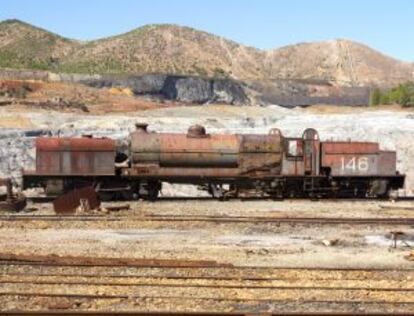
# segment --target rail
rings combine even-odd
[[[341,217],[282,217],[260,216],[231,216],[197,215],[147,215],[145,216],[107,215],[27,215],[0,215],[0,220],[5,222],[16,221],[23,222],[48,221],[52,222],[59,221],[108,221],[106,222],[117,221],[142,222],[207,222],[224,224],[229,223],[274,223],[303,224],[332,225],[348,224],[355,225],[372,225],[376,224],[388,226],[399,225],[414,225],[414,217],[399,218],[387,217],[376,218],[374,217],[367,218]]]

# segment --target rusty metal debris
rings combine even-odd
[[[109,211],[115,211],[128,210],[130,209],[130,205],[129,204],[126,204],[122,205],[112,206],[108,206],[105,208]]]
[[[5,195],[0,195],[0,211],[9,212],[17,212],[22,210],[26,207],[27,203],[26,197],[24,195],[20,193],[14,194],[13,192],[12,183],[10,179],[4,179],[0,178],[0,186],[5,186],[7,191]]]
[[[86,187],[79,189],[75,189],[58,197],[58,198],[53,201],[54,211],[58,214],[74,214],[78,208],[82,208],[82,211],[87,211],[93,209],[97,209],[100,205],[100,201],[96,192],[93,187]]]
[[[391,231],[390,234],[390,236],[392,240],[392,248],[396,249],[397,248],[397,244],[398,240],[402,241],[400,242],[407,246],[410,247],[409,245],[404,239],[406,235],[404,232],[400,231]]]
[[[199,268],[210,267],[231,267],[234,265],[220,263],[210,260],[190,260],[168,259],[159,259],[125,258],[101,257],[64,256],[50,255],[16,254],[10,253],[0,253],[0,260],[5,261],[13,261],[53,265],[76,266],[120,266],[143,267],[195,267]]]

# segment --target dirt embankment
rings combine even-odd
[[[134,97],[128,89],[105,88],[101,89],[86,86],[82,84],[71,83],[48,82],[24,80],[0,80],[0,106],[6,107],[12,111],[26,111],[47,110],[63,112],[88,113],[96,114],[115,113],[122,113],[171,106],[176,105],[170,102],[157,102],[140,98]]]

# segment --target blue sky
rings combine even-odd
[[[408,0],[294,0],[287,1],[267,0],[141,0],[61,0],[0,0],[0,20],[17,18],[70,38],[85,40],[119,34],[140,26],[153,23],[172,23],[189,26],[206,31],[252,46],[264,49],[269,49],[299,42],[305,42],[338,38],[345,38],[362,42],[389,55],[408,61],[414,61],[414,41],[412,40],[414,28],[414,1]]]

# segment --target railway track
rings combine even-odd
[[[231,311],[235,314],[249,314],[278,312],[279,313],[319,311],[332,312],[348,311],[370,313],[410,312],[414,310],[414,270],[403,270],[313,269],[278,268],[268,267],[171,267],[149,266],[145,267],[99,266],[55,266],[32,264],[18,265],[10,262],[0,266],[0,301],[6,309],[10,305],[24,307],[29,310],[31,305],[46,310],[55,309],[76,311],[128,310],[145,311],[152,310],[157,311],[205,313],[213,310],[219,313]]]
[[[54,222],[57,221],[118,221],[141,222],[202,222],[225,223],[280,223],[303,224],[316,224],[320,225],[329,224],[329,225],[336,224],[367,225],[373,224],[388,225],[414,225],[414,217],[406,218],[391,218],[387,217],[381,218],[364,218],[342,217],[282,217],[260,216],[225,216],[203,215],[156,215],[136,216],[114,215],[26,215],[20,214],[18,215],[0,215],[0,221],[10,222],[11,221],[27,222],[46,221]]]
[[[391,200],[396,202],[401,201],[414,201],[414,196],[403,196],[405,197],[385,198],[327,198],[315,199],[303,198],[299,198],[277,199],[269,197],[244,197],[229,199],[232,200],[250,201],[261,200],[266,200],[281,201],[285,200],[294,201],[307,201],[316,202],[320,201],[333,202],[357,202],[380,201],[389,201]],[[208,201],[217,200],[217,198],[211,197],[196,197],[192,196],[184,197],[162,197],[162,196],[157,199],[157,202],[185,201]],[[27,199],[33,203],[49,203],[56,199],[56,196],[34,196],[32,197],[27,197]]]

